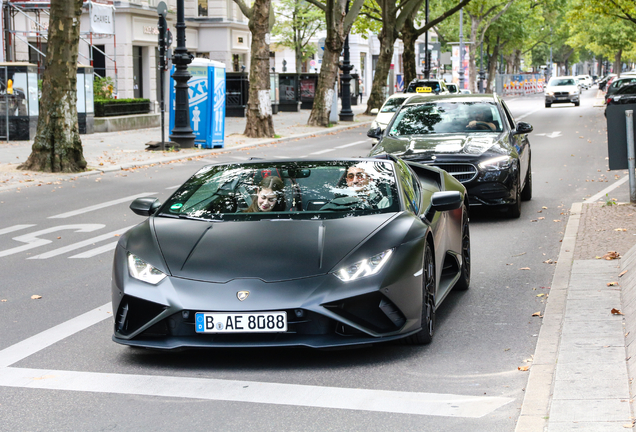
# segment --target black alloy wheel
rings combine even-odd
[[[466,207],[464,207],[462,218],[462,264],[460,272],[460,277],[454,288],[460,291],[464,291],[469,289],[471,273],[470,243],[469,217],[468,212]]]
[[[532,198],[532,177],[531,160],[528,165],[528,170],[527,172],[525,184],[523,189],[521,193],[521,200],[524,201],[530,201]]]
[[[423,288],[422,309],[422,326],[421,331],[401,340],[406,344],[411,345],[421,345],[428,344],[432,341],[435,327],[435,286],[436,282],[435,273],[435,268],[432,249],[429,242],[426,243],[424,256],[422,290]]]

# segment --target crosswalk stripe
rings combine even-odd
[[[45,253],[27,258],[30,259],[47,259],[56,256],[64,254],[68,252],[88,246],[101,241],[112,239],[116,236],[123,234],[136,225],[133,225],[123,228],[104,234],[82,241],[69,245],[59,248],[53,250]]]
[[[69,259],[77,259],[90,258],[98,255],[104,253],[114,250],[116,248],[117,242],[113,242],[108,244],[88,251],[75,255],[69,257]]]

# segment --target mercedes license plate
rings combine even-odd
[[[279,312],[245,313],[212,313],[200,312],[195,314],[195,328],[197,333],[250,333],[273,332],[283,332],[287,331],[287,321],[286,312],[281,311]]]

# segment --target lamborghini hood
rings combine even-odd
[[[221,283],[240,278],[256,278],[269,282],[309,277],[328,273],[351,251],[390,219],[394,213],[324,220],[280,220],[205,222],[154,217],[154,230],[159,247],[172,276],[196,280]]]

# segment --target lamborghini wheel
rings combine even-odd
[[[435,268],[432,249],[428,241],[425,250],[423,272],[423,279],[422,283],[423,287],[422,310],[422,327],[419,332],[404,339],[405,343],[411,345],[420,345],[429,344],[432,340],[434,332],[435,324]]]
[[[454,288],[460,291],[464,291],[468,289],[470,284],[471,269],[470,246],[470,241],[469,220],[467,208],[464,208],[462,219],[462,264],[460,272],[460,277]]]

